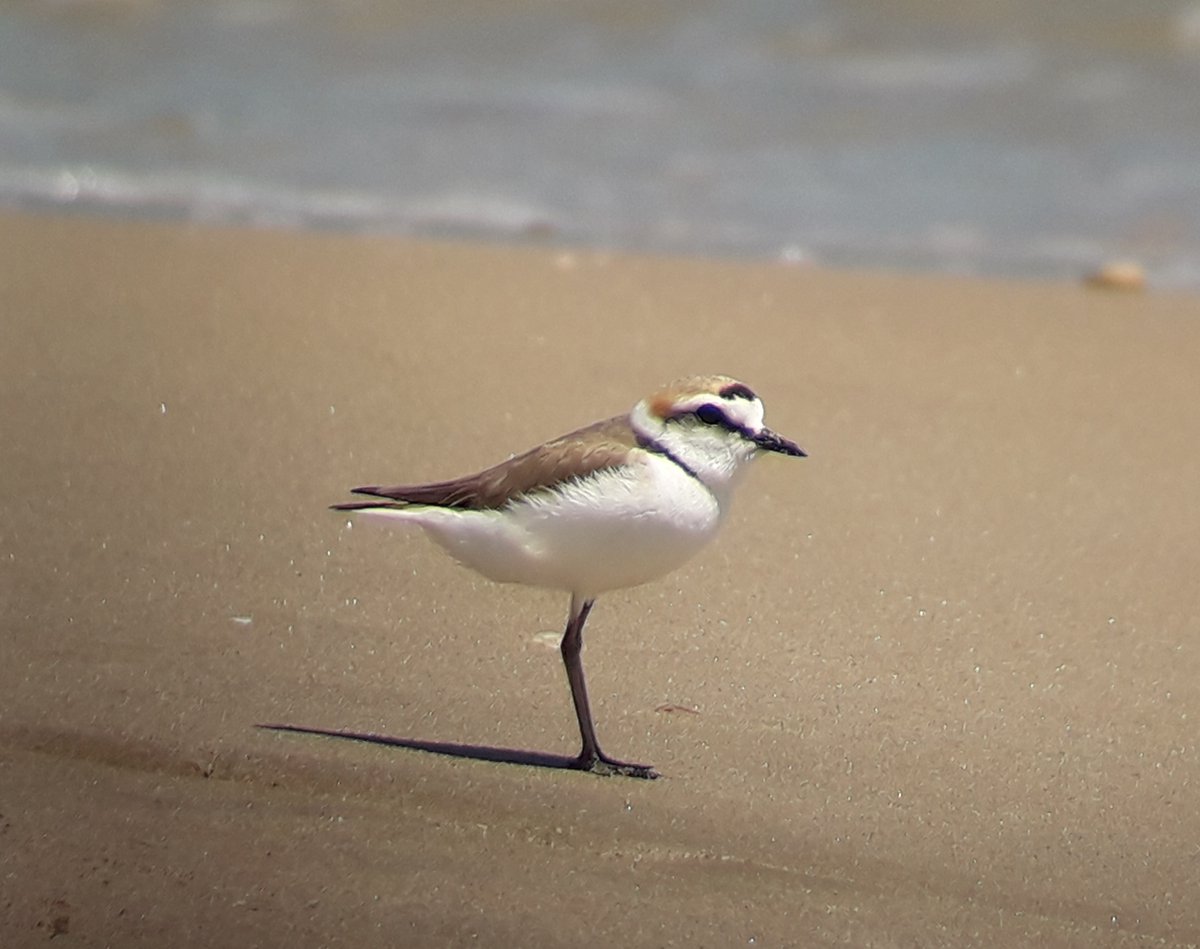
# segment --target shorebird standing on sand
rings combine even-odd
[[[352,492],[378,499],[337,505],[333,509],[417,525],[462,564],[493,580],[561,590],[571,595],[570,611],[561,647],[583,745],[572,767],[599,774],[655,778],[652,767],[616,761],[601,752],[592,722],[581,657],[583,627],[598,594],[655,580],[681,566],[715,535],[747,463],[763,451],[804,458],[799,446],[763,426],[764,404],[748,386],[726,376],[699,376],[676,381],[638,403],[629,414],[602,421],[548,442],[479,473],[444,482],[388,487],[359,487]]]

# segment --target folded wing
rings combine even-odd
[[[426,484],[389,486],[366,486],[353,489],[353,493],[370,496],[381,500],[333,505],[334,510],[363,510],[423,505],[471,510],[494,510],[502,508],[514,499],[549,489],[562,482],[585,477],[601,470],[617,467],[626,462],[629,452],[638,442],[626,416],[619,416],[563,436],[476,474],[456,479]]]

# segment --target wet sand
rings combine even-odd
[[[0,526],[0,943],[145,946],[586,945],[1184,945],[1200,943],[1200,761],[1195,733],[1200,716],[1200,297],[543,250],[12,215],[0,216],[0,434],[5,470]],[[655,584],[602,597],[589,624],[586,660],[600,737],[609,753],[655,764],[665,777],[644,783],[255,728],[272,721],[539,755],[571,755],[578,739],[554,638],[566,616],[565,596],[490,584],[458,568],[420,535],[355,526],[325,508],[354,484],[455,476],[630,405],[649,388],[679,375],[715,371],[740,376],[765,397],[769,423],[810,451],[808,460],[765,458],[749,476],[722,537],[681,572]]]

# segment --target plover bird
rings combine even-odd
[[[561,648],[583,746],[572,767],[599,774],[657,778],[653,768],[614,760],[601,751],[593,725],[581,657],[583,628],[598,594],[642,584],[679,568],[715,535],[730,503],[732,491],[748,463],[763,451],[804,458],[798,445],[763,426],[764,405],[750,387],[727,376],[697,376],[673,382],[640,402],[628,414],[601,421],[548,442],[476,474],[432,484],[359,487],[352,491],[375,499],[335,505],[333,509],[418,526],[462,564],[492,580],[560,590],[571,595],[570,608]]]

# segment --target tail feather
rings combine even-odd
[[[353,502],[331,505],[329,509],[339,511],[353,511],[376,510],[394,509],[399,510],[409,507],[409,505],[401,502],[371,501],[367,502]]]
[[[364,486],[351,489],[351,493],[378,498],[383,500],[359,502],[350,502],[331,505],[330,509],[341,511],[354,511],[400,509],[408,508],[411,502],[400,495],[406,489],[402,487],[391,488],[380,486]]]
[[[481,476],[425,484],[386,486],[365,486],[352,489],[352,493],[383,499],[387,502],[399,502],[389,506],[396,507],[419,505],[479,509],[489,506],[477,497],[477,482]],[[367,503],[367,507],[385,507],[390,505],[377,503]]]

